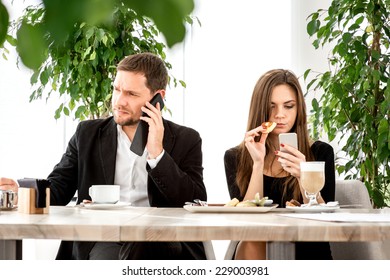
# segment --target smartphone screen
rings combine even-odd
[[[143,153],[147,142],[149,127],[148,123],[144,122],[145,121],[140,120],[132,142],[130,148],[131,151],[140,156],[142,156]],[[155,107],[158,102],[160,105],[160,109],[164,108],[164,103],[162,97],[160,93],[156,93],[153,97],[149,102]],[[143,111],[142,116],[146,116],[148,115],[144,112]]]
[[[282,133],[280,134],[279,135],[279,144],[286,144],[293,147],[297,149],[298,148],[297,135],[296,133]],[[285,148],[281,147],[280,146],[280,151],[283,152],[287,152]]]

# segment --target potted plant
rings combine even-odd
[[[353,178],[359,178],[364,182],[368,190],[374,206],[379,207],[389,205],[390,183],[390,88],[388,84],[390,80],[390,2],[381,0],[360,1],[352,0],[334,0],[328,9],[321,9],[308,16],[307,33],[314,38],[313,44],[316,49],[329,43],[332,49],[328,59],[329,65],[329,71],[322,73],[317,73],[309,68],[304,75],[307,85],[308,91],[321,91],[320,97],[313,99],[313,132],[316,137],[321,131],[325,131],[330,140],[339,138],[339,143],[342,143],[342,150],[348,158],[346,164],[337,166],[338,173],[346,173],[346,179]]]
[[[53,95],[67,96],[55,113],[55,119],[59,118],[63,114],[67,116],[73,113],[74,119],[99,118],[108,116],[110,111],[112,87],[112,81],[115,74],[115,66],[124,56],[140,52],[150,52],[156,54],[164,60],[168,69],[172,68],[171,64],[166,61],[165,44],[159,40],[160,32],[152,21],[145,16],[141,16],[127,6],[120,0],[109,21],[94,25],[83,22],[76,22],[66,38],[60,43],[54,43],[56,39],[48,32],[45,37],[48,46],[45,60],[34,72],[31,77],[31,83],[34,87],[30,97],[30,101],[44,97],[49,98]],[[21,18],[11,25],[16,29],[25,24],[33,27],[44,22],[47,11],[44,5],[40,5],[28,7]],[[175,86],[178,82],[185,87],[185,83],[172,76],[170,80]],[[186,17],[187,21],[191,21],[191,17]],[[14,37],[13,42],[18,41]]]

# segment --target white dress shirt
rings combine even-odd
[[[147,178],[148,174],[146,168],[146,162],[153,169],[162,157],[164,153],[164,151],[155,159],[151,159],[147,160],[147,156],[148,154],[146,148],[142,156],[138,156],[130,150],[131,142],[126,134],[120,125],[117,125],[118,134],[117,139],[118,144],[117,148],[114,184],[120,185],[120,202],[130,202],[132,206],[150,206],[147,191]]]

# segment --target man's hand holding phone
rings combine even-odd
[[[164,128],[162,118],[161,110],[164,106],[164,102],[160,93],[156,93],[150,101],[145,104],[145,106],[141,107],[142,115],[136,131],[131,145],[129,149],[141,157],[146,146],[149,154],[149,158],[152,159],[156,157],[161,154],[162,150],[162,144],[164,133]]]
[[[148,151],[148,156],[150,159],[154,159],[162,153],[163,149],[164,125],[163,124],[161,110],[161,106],[158,101],[155,108],[150,102],[147,102],[145,106],[140,109],[148,116],[140,116],[140,120],[145,122],[149,125],[147,141],[146,148]]]

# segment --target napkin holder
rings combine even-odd
[[[50,182],[46,180],[42,179],[18,179],[19,186],[18,193],[18,210],[20,213],[31,214],[45,214],[49,213],[50,201]]]

